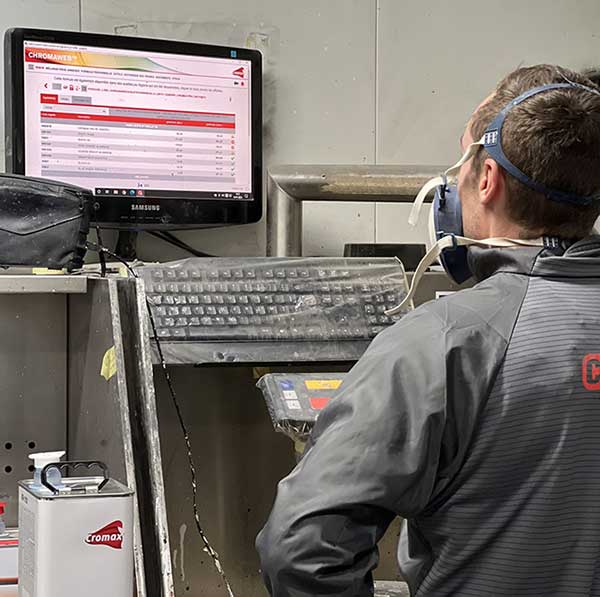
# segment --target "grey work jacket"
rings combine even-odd
[[[567,250],[531,249],[469,249],[469,260],[478,284],[472,288],[421,306],[379,336],[347,376],[337,396],[319,417],[305,456],[292,473],[280,483],[273,511],[257,540],[265,584],[274,597],[359,597],[373,595],[371,572],[378,563],[377,543],[395,516],[406,518],[398,552],[399,564],[413,596],[600,596],[600,237],[596,236],[577,242]]]

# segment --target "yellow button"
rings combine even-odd
[[[339,388],[342,383],[342,380],[306,380],[305,383],[306,387],[310,390],[335,390]]]

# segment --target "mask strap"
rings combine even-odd
[[[446,183],[447,179],[442,174],[430,180],[421,188],[414,201],[409,215],[408,222],[410,226],[415,227],[417,224],[419,219],[423,204],[428,194],[437,187]]]
[[[489,248],[493,247],[500,248],[516,247],[520,246],[525,247],[530,247],[545,246],[543,238],[528,240],[501,238],[489,238],[481,240],[476,240],[465,237],[452,235],[442,237],[437,243],[435,243],[422,259],[414,273],[408,293],[404,298],[397,306],[384,312],[389,316],[397,314],[405,308],[411,303],[419,283],[422,277],[432,263],[436,261],[444,249],[461,246],[478,246],[484,248]]]
[[[443,185],[445,186],[449,180],[453,180],[458,172],[461,166],[473,156],[479,146],[483,145],[483,137],[478,141],[470,144],[463,155],[460,160],[446,170],[443,174],[428,181],[421,189],[417,195],[413,204],[408,220],[409,225],[413,227],[417,225],[419,219],[423,204],[428,194],[437,187]]]

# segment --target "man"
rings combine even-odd
[[[472,288],[421,306],[379,336],[348,375],[338,395],[319,418],[303,460],[280,484],[274,510],[257,540],[266,586],[274,597],[372,596],[372,571],[378,563],[377,543],[396,515],[405,519],[398,555],[400,567],[413,596],[600,596],[600,238],[589,234],[600,211],[600,97],[597,86],[584,77],[561,67],[541,65],[519,69],[507,76],[473,114],[461,140],[464,152],[474,140],[498,141],[489,126],[505,107],[501,144],[513,176],[492,157],[492,148],[479,147],[460,169],[458,186],[465,237],[528,239],[531,246],[504,248],[469,248],[468,265],[478,283]],[[546,247],[532,241],[543,236],[555,237]],[[548,84],[525,99],[521,94]]]

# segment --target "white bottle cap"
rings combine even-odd
[[[58,462],[65,455],[66,451],[56,451],[54,452],[35,453],[29,455],[29,458],[33,460],[36,469],[42,470],[47,464]]]

